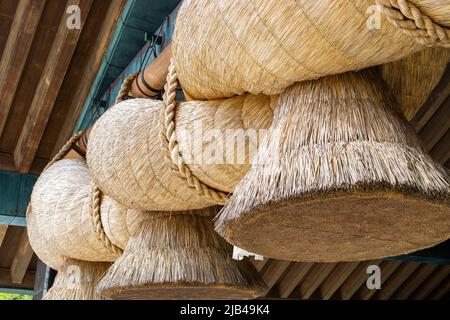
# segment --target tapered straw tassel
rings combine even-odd
[[[445,170],[424,154],[414,133],[396,108],[394,100],[378,74],[365,70],[358,73],[349,73],[293,85],[281,95],[271,130],[259,150],[256,163],[236,188],[233,196],[217,218],[216,230],[233,244],[263,256],[289,260],[308,261],[331,261],[364,260],[402,254],[432,246],[450,237],[449,178]]]
[[[66,259],[57,274],[52,288],[44,295],[43,300],[102,300],[106,299],[98,293],[95,286],[111,265],[111,263],[81,261],[72,259]]]
[[[381,67],[383,79],[390,85],[397,99],[400,108],[407,120],[411,120],[416,114],[426,101],[429,96],[442,77],[447,67],[450,56],[450,49],[442,48],[428,48],[412,55],[404,59],[383,65]]]
[[[239,262],[232,260],[232,247],[216,234],[213,229],[212,217],[218,211],[214,207],[197,211],[164,213],[153,212],[137,214],[141,220],[135,231],[132,235],[122,257],[117,260],[99,283],[98,288],[102,295],[115,299],[247,299],[259,297],[265,291],[265,286],[258,274],[247,261]]]

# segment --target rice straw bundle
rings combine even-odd
[[[162,103],[154,100],[134,99],[122,102],[111,108],[97,121],[90,136],[87,159],[93,179],[104,193],[126,207],[140,210],[157,211],[186,210],[197,209],[221,203],[210,197],[200,195],[188,184],[186,180],[173,171],[173,166],[167,158],[167,151],[162,146],[161,133],[164,129],[161,121]],[[224,150],[229,150],[225,145],[230,141],[234,144],[234,137],[227,136],[227,130],[237,134],[237,140],[245,136],[249,129],[257,133],[270,127],[273,113],[272,109],[277,97],[244,95],[230,99],[204,102],[192,101],[180,104],[175,113],[175,131],[179,145],[179,150],[192,173],[203,183],[221,192],[229,193],[249,169],[251,156],[245,150],[256,149],[254,140],[246,139],[231,152],[232,155],[245,155],[243,161],[227,160]],[[207,149],[215,146],[219,140],[223,148],[219,150],[217,160],[212,160]]]
[[[104,296],[115,299],[243,299],[256,298],[264,292],[265,286],[258,274],[247,261],[238,262],[231,259],[232,247],[216,234],[213,229],[212,217],[219,210],[213,207],[207,209],[185,212],[153,212],[138,214],[140,221],[138,227],[132,235],[123,255],[115,262],[98,285],[99,292]]]
[[[382,75],[385,80],[390,86],[395,94],[400,108],[407,120],[411,120],[425,102],[441,78],[445,71],[450,57],[450,50],[445,48],[428,48],[399,61],[382,65]]]
[[[434,245],[450,237],[449,178],[445,170],[424,153],[415,135],[404,118],[396,108],[394,99],[378,73],[370,69],[357,73],[348,73],[293,85],[280,96],[271,130],[260,147],[254,166],[236,188],[234,194],[217,218],[216,230],[233,244],[263,256],[289,260],[308,261],[359,261],[407,253]]]
[[[39,257],[46,263],[58,270],[63,257],[86,261],[115,261],[117,255],[98,238],[92,223],[92,185],[86,163],[79,160],[62,160],[55,163],[42,173],[34,187],[31,199],[31,209],[28,213],[27,224],[31,245]],[[100,209],[102,223],[107,236],[114,244],[120,247],[125,247],[129,237],[129,228],[126,217],[130,211],[121,206],[108,197],[104,197]]]
[[[412,21],[396,23],[395,19],[403,20],[405,14],[412,10],[421,23],[438,28],[437,24],[441,22],[446,42],[450,21],[450,13],[447,3],[439,0],[377,0],[338,1],[334,0],[275,0],[255,1],[185,0],[179,10],[176,23],[172,50],[177,71],[184,90],[191,98],[200,100],[224,98],[245,93],[273,95],[280,93],[286,88],[296,82],[377,65],[400,59],[425,47],[414,40],[419,36],[429,36],[425,30],[413,31]],[[377,11],[376,2],[383,5],[383,14]],[[401,2],[401,10],[391,6],[396,5]],[[385,18],[391,16],[391,21]]]
[[[111,264],[106,262],[89,262],[70,259],[66,259],[57,274],[52,288],[44,295],[43,300],[105,300],[96,290],[96,286],[99,281]]]

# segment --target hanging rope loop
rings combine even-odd
[[[161,133],[162,147],[166,157],[170,163],[172,171],[180,177],[186,180],[188,186],[196,191],[198,195],[209,197],[213,203],[222,205],[226,203],[228,199],[228,195],[221,191],[214,189],[203,183],[196,177],[185,163],[179,149],[179,145],[177,140],[175,128],[175,112],[177,104],[176,100],[178,85],[178,80],[173,61],[171,60],[167,77],[167,82],[165,88],[165,93],[163,96],[162,121],[162,131]]]

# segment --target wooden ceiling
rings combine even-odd
[[[72,134],[83,106],[112,36],[126,0],[0,0],[0,170],[39,174],[50,159]],[[20,227],[0,225],[0,288],[33,289],[37,258],[33,253],[27,237],[26,229]],[[66,9],[72,5],[76,5],[80,8],[81,28],[72,30],[67,27],[67,20],[72,12],[67,13]]]
[[[100,1],[90,0],[1,0],[0,5],[0,98],[0,164],[0,170],[39,173],[48,161],[71,135],[81,111],[121,12],[126,0],[104,0]],[[70,16],[65,10],[70,5],[79,5],[82,30],[75,29],[71,30],[67,27],[67,21]]]

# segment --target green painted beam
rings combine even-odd
[[[37,176],[29,174],[23,174],[12,172],[0,171],[0,224],[20,226],[26,226],[26,221],[25,217],[26,213],[26,209],[30,200],[32,189],[37,179]]]

